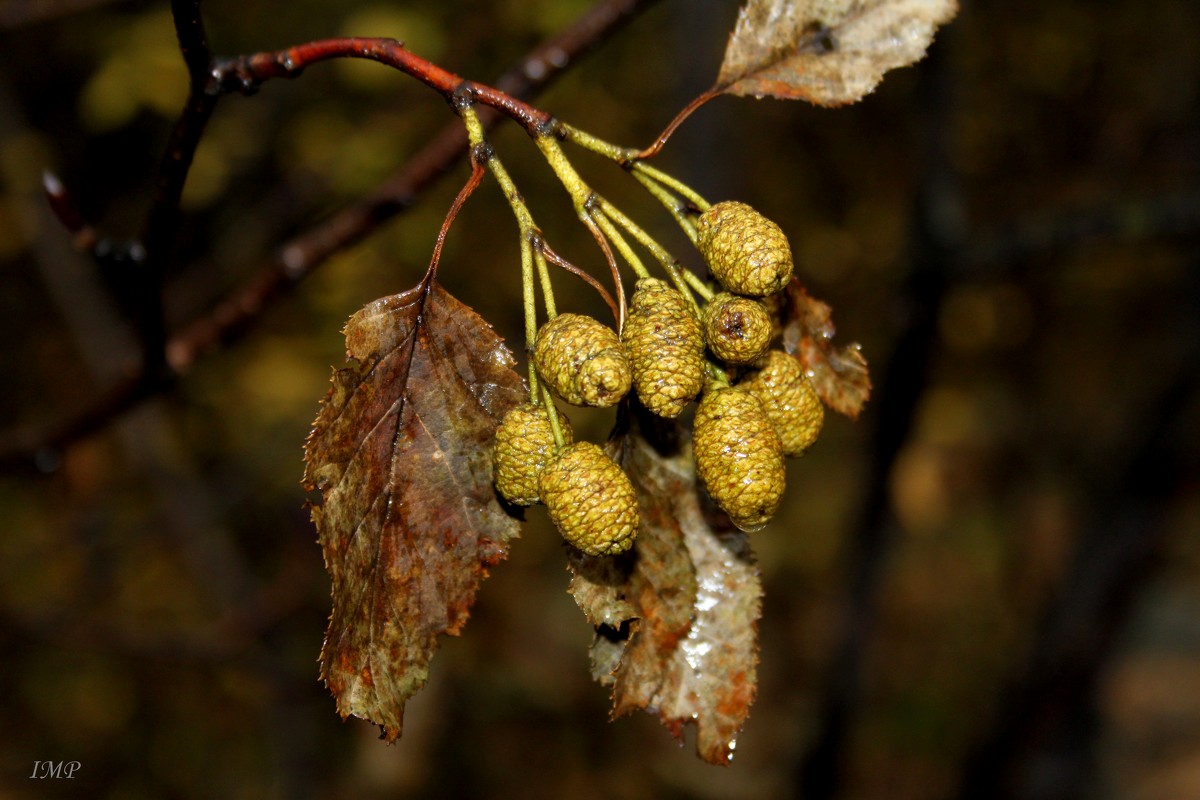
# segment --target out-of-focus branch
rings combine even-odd
[[[211,90],[213,60],[202,21],[198,0],[172,0],[171,6],[175,30],[189,75],[188,97],[169,138],[158,168],[154,193],[139,240],[120,241],[105,237],[88,225],[76,208],[69,192],[55,176],[47,173],[44,182],[48,202],[66,229],[74,235],[76,246],[88,253],[102,270],[121,273],[122,308],[133,318],[142,352],[141,372],[150,377],[147,383],[166,383],[168,369],[165,355],[167,336],[163,304],[163,281],[177,235],[180,216],[180,199],[197,148],[216,105],[218,94]]]
[[[271,260],[203,317],[196,320],[165,340],[166,370],[148,371],[144,364],[131,366],[127,378],[108,390],[86,408],[43,427],[13,429],[0,434],[0,468],[55,463],[54,453],[103,427],[114,418],[171,385],[174,376],[186,372],[200,356],[237,339],[274,303],[335,253],[358,242],[388,220],[411,206],[425,189],[467,152],[467,140],[460,123],[449,122],[407,165],[368,196],[285,243]],[[545,87],[584,54],[603,42],[626,22],[653,5],[658,0],[600,0],[574,23],[530,52],[492,84],[494,88],[515,98],[526,98]],[[207,52],[202,29],[188,24],[189,12],[199,4],[194,0],[173,0],[177,29],[191,76]],[[486,128],[493,127],[501,116],[492,108],[483,108],[479,115]],[[169,146],[164,162],[183,167],[182,178],[191,162],[171,161],[173,150]],[[72,233],[96,235],[77,218]],[[64,210],[51,193],[52,204],[65,223]],[[173,183],[160,188],[155,198],[166,198]],[[241,90],[229,83],[225,91]],[[185,146],[191,139],[179,139]],[[220,75],[206,79],[219,81]]]
[[[207,41],[207,37],[201,13],[199,0],[172,0],[171,6],[174,25],[181,52],[188,70],[190,83],[193,88],[205,88],[212,73],[212,53]]]
[[[136,279],[130,284],[137,293],[133,301],[142,348],[143,370],[148,376],[165,370],[167,335],[162,297],[165,271],[177,237],[182,193],[197,148],[219,97],[208,89],[213,61],[201,15],[199,0],[172,0],[171,7],[175,30],[189,75],[189,91],[184,107],[172,131],[158,168],[154,197],[143,228],[140,242],[133,243],[127,254],[136,274]]]
[[[949,115],[954,78],[946,47],[938,47],[921,66],[919,96],[923,112],[922,145],[924,166],[915,202],[910,271],[901,297],[906,321],[874,395],[874,425],[870,468],[862,509],[855,525],[847,570],[850,585],[840,642],[834,655],[813,744],[798,764],[796,794],[812,800],[836,797],[841,793],[852,726],[861,704],[863,665],[876,622],[879,584],[886,558],[893,545],[895,525],[888,484],[896,461],[913,428],[918,404],[927,384],[929,369],[938,347],[937,318],[967,234],[963,223],[961,186],[948,155]]]

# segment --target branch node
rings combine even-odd
[[[495,155],[493,146],[487,141],[483,141],[473,146],[471,152],[472,161],[479,165],[486,165]]]
[[[449,99],[453,108],[457,111],[461,111],[472,106],[476,103],[477,95],[477,90],[473,81],[465,80],[456,87],[452,92]]]

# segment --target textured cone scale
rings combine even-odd
[[[643,404],[652,412],[666,418],[676,418],[703,387],[704,371],[704,339],[700,323],[684,296],[664,280],[644,277],[637,282],[622,335],[630,356],[633,384]]]
[[[734,293],[762,297],[782,290],[791,279],[793,271],[792,256],[788,240],[778,225],[760,214],[747,204],[732,201],[714,204],[700,216],[697,222],[697,246],[713,275],[725,288]]]
[[[785,472],[781,444],[759,400],[751,394],[736,388],[723,387],[707,390],[697,409],[693,434],[693,452],[698,474],[708,493],[739,528],[745,531],[757,530],[767,523],[779,506],[785,487]]]
[[[740,365],[754,362],[764,354],[769,346],[773,333],[772,318],[761,302],[721,291],[705,307],[703,313],[704,335],[709,347],[718,358],[730,364]]]
[[[739,387],[756,396],[762,403],[766,414],[781,439],[784,456],[800,456],[817,440],[824,421],[824,408],[815,389],[796,358],[780,350],[773,350],[768,353],[766,362],[761,369],[741,382]]]
[[[507,413],[496,430],[493,454],[494,479],[496,488],[505,499],[514,504],[526,506],[539,502],[538,475],[555,450],[555,442],[546,407],[526,404],[513,408]],[[558,416],[560,430],[567,444],[573,440],[568,419],[555,409]]]
[[[562,314],[543,325],[537,336],[534,358],[538,373],[562,399],[573,405],[603,407],[614,405],[629,391],[631,384],[631,370],[626,351],[615,331],[590,317],[576,314]]]
[[[565,540],[585,553],[592,556],[613,555],[626,551],[631,547],[637,532],[639,520],[636,493],[629,479],[619,466],[595,443],[579,442],[562,449],[543,469],[539,478],[539,491],[553,522]]]

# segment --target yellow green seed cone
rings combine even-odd
[[[707,390],[697,409],[693,434],[693,452],[698,475],[707,492],[741,530],[752,531],[763,527],[774,514],[782,499],[785,487],[785,473],[781,443],[760,402],[755,396],[738,388],[722,387]]]
[[[629,352],[633,384],[642,403],[652,412],[667,419],[677,417],[691,400],[695,398],[703,387],[704,373],[704,339],[700,323],[685,297],[664,280],[643,277],[637,282],[621,337]]]
[[[721,291],[703,309],[703,326],[705,339],[709,347],[718,358],[730,364],[739,365],[752,363],[761,357],[769,346],[773,333],[773,327],[771,317],[761,302]]]
[[[538,373],[562,399],[571,404],[581,406],[607,407],[615,404],[629,391],[631,384],[631,369],[626,351],[615,331],[590,317],[569,313],[560,315],[543,325],[537,336],[534,358]]]
[[[746,204],[733,201],[725,201],[712,206],[697,219],[697,246],[714,277],[730,292],[759,297],[781,291],[790,280],[793,272],[793,262],[789,242],[779,226]]]
[[[565,540],[586,554],[595,556],[614,555],[628,550],[632,545],[638,529],[639,515],[635,490],[623,470],[596,444],[589,442],[578,442],[560,450],[542,470],[539,477],[539,493],[555,525]]]
[[[762,367],[739,383],[739,387],[756,396],[762,402],[765,412],[780,438],[785,456],[799,456],[809,449],[819,436],[824,420],[824,408],[815,389],[796,358],[780,350],[770,350]]]
[[[510,409],[497,428],[493,453],[494,482],[499,493],[511,503],[527,506],[539,502],[538,475],[557,448],[546,407],[525,404]],[[572,432],[568,419],[555,409],[558,416],[559,426],[566,443],[572,442]]]

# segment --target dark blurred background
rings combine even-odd
[[[626,798],[1200,798],[1200,163],[1200,7],[1190,0],[969,2],[919,67],[893,72],[865,102],[839,110],[727,97],[711,103],[684,125],[656,162],[713,199],[742,198],[779,222],[792,240],[802,281],[833,306],[841,340],[862,342],[877,389],[858,423],[831,416],[815,450],[789,467],[789,495],[777,521],[753,537],[765,581],[759,695],[730,768],[707,767],[645,713],[609,723],[606,691],[588,679],[589,627],[567,593],[562,548],[540,509],[482,591],[463,637],[444,641],[427,686],[409,703],[401,743],[386,747],[365,721],[340,722],[316,672],[330,589],[300,489],[301,445],[344,348],[339,327],[361,304],[415,284],[466,168],[461,164],[409,211],[332,260],[258,318],[245,337],[197,361],[174,387],[66,448],[44,450],[0,474],[0,798],[529,797]],[[97,0],[0,1],[0,306],[3,427],[37,429],[87,406],[137,361],[138,343],[122,308],[129,274],[76,253],[40,193],[44,168],[62,177],[87,219],[115,238],[138,236],[167,135],[187,90],[167,4]],[[196,157],[164,300],[174,330],[252,277],[279,244],[380,184],[452,117],[439,96],[380,65],[338,62],[221,102]],[[203,4],[213,49],[231,55],[337,34],[394,36],[447,68],[485,82],[588,7],[586,0],[247,3],[216,0]],[[573,68],[536,102],[576,125],[622,144],[643,145],[716,74],[736,3],[663,0]],[[519,260],[512,216],[489,177],[451,230],[440,275],[450,290],[519,343]],[[526,135],[506,124],[493,141],[555,247],[602,276],[603,263]],[[621,171],[582,152],[576,162],[592,181],[680,253],[689,252],[671,222]],[[74,780],[29,780],[36,760],[79,760]],[[560,305],[603,314],[595,298],[562,277]],[[584,434],[598,441],[610,420],[600,414],[577,416]]]

